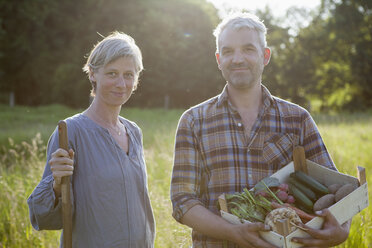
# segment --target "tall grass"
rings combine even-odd
[[[15,143],[19,143],[23,141],[30,142],[34,138],[37,133],[40,133],[42,140],[46,141],[55,128],[58,120],[69,116],[77,112],[77,110],[70,109],[59,105],[55,105],[36,107],[27,107],[19,106],[12,108],[0,104],[0,144],[4,146],[9,147],[8,139],[10,136]]]
[[[0,105],[0,156],[0,247],[58,247],[60,231],[43,231],[39,232],[32,229],[29,220],[26,199],[40,180],[44,167],[46,141],[59,120],[74,114],[79,111],[57,106],[35,108],[17,107],[12,109]],[[122,115],[135,122],[143,129],[145,154],[147,165],[150,196],[156,220],[157,233],[155,246],[159,248],[168,247],[172,248],[191,247],[191,230],[177,223],[171,216],[171,204],[169,198],[169,191],[173,157],[174,137],[178,120],[182,112],[181,110],[141,109],[122,109]],[[371,174],[372,162],[370,152],[372,148],[372,116],[368,114],[340,115],[329,116],[320,114],[314,116],[327,146],[338,168],[341,172],[356,176],[356,164],[367,168],[367,180],[370,185],[372,178]],[[371,215],[371,209],[367,208],[353,218],[351,233],[347,242],[339,247],[349,248],[353,247],[368,248],[372,242]]]
[[[315,115],[314,117],[319,126],[320,131],[330,153],[339,171],[343,173],[357,177],[357,166],[361,166],[366,169],[368,186],[372,184],[372,179],[372,112],[367,113],[342,114],[334,115]],[[353,247],[363,248],[372,247],[372,211],[370,206],[353,218],[352,224],[349,237],[347,241],[338,247],[350,248]],[[369,201],[371,203],[371,194],[368,195]]]
[[[7,150],[8,152],[2,154],[0,168],[0,247],[55,247],[58,242],[59,231],[35,233],[31,226],[28,217],[28,209],[25,201],[35,186],[37,181],[41,178],[42,172],[44,154],[40,151],[45,151],[45,147],[41,138],[40,134],[37,134],[30,143],[23,142],[19,144],[14,143],[12,139],[10,139]]]
[[[21,107],[11,108],[0,106],[0,119],[4,120],[0,125],[1,134],[0,139],[0,200],[0,247],[58,247],[60,231],[43,231],[39,232],[32,229],[29,220],[26,200],[41,178],[45,164],[45,148],[46,142],[60,120],[79,112],[71,109],[56,105],[52,106],[36,108]],[[161,109],[151,110],[147,109],[143,110],[132,108],[130,109],[123,109],[121,115],[136,122],[141,128],[143,132],[145,153],[148,173],[148,182],[150,193],[150,197],[154,211],[157,232],[156,241],[156,247],[187,247],[191,246],[190,237],[190,229],[178,224],[171,216],[171,203],[169,199],[170,176],[172,168],[174,135],[178,120],[182,110],[172,110],[166,111]]]

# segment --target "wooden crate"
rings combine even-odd
[[[338,221],[341,224],[350,219],[368,206],[368,190],[364,168],[358,166],[358,178],[354,177],[334,171],[319,165],[309,160],[306,160],[306,165],[302,164],[302,170],[307,172],[307,174],[314,178],[324,185],[328,186],[335,183],[340,183],[344,184],[349,183],[356,185],[357,187],[354,191],[330,207],[328,208]],[[296,229],[295,231],[286,236],[284,236],[272,231],[266,232],[259,232],[263,239],[276,246],[286,248],[294,248],[301,247],[301,245],[290,240],[294,237],[310,237],[304,230]],[[281,169],[271,176],[276,178],[281,182],[287,182],[290,174],[295,171],[294,161]],[[240,224],[241,220],[237,217],[227,212],[226,202],[223,195],[218,199],[221,207],[221,216],[232,224]],[[306,223],[306,225],[313,228],[320,229],[323,223],[324,219],[323,217],[317,217]]]

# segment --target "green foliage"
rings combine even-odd
[[[26,143],[28,142],[23,141],[19,144],[14,143],[13,139],[9,137],[9,147],[0,147],[0,154],[2,154],[1,160],[1,164],[7,168],[8,168],[15,164],[25,164],[30,162],[32,163],[37,162],[44,158],[46,148],[45,147],[41,138],[40,133],[37,133],[35,137],[31,141],[31,143]]]
[[[9,144],[8,139],[1,139],[0,146],[5,152],[0,158],[6,157],[6,163],[0,159],[0,247],[58,247],[60,231],[34,231],[30,225],[26,200],[40,179],[44,168],[45,158],[45,146],[49,135],[43,136],[36,133],[45,130],[53,131],[58,121],[79,111],[55,105],[47,107],[37,108],[14,107],[13,109],[1,106],[0,113],[7,113],[1,116],[0,130],[5,130],[14,125],[9,137],[15,140],[13,136],[18,133],[22,133],[16,142]],[[191,230],[175,221],[171,215],[172,208],[169,196],[169,190],[172,167],[175,132],[178,120],[183,110],[166,111],[162,109],[150,109],[124,108],[121,114],[127,118],[136,122],[142,129],[144,136],[144,146],[147,165],[149,190],[157,224],[156,247],[191,247]],[[314,116],[327,147],[340,172],[356,177],[356,165],[365,166],[367,173],[367,181],[370,186],[372,182],[370,174],[372,162],[370,155],[372,148],[372,117],[371,112],[348,114],[318,114]],[[372,233],[372,223],[371,208],[367,208],[354,217],[349,237],[345,244],[338,247],[351,248],[357,247],[364,248],[369,247]],[[39,128],[35,125],[30,129],[24,128],[38,121],[45,124]],[[24,143],[30,137],[35,137]]]
[[[371,5],[363,1],[345,0],[341,1],[323,0],[322,6],[309,26],[300,30],[299,34],[295,39],[297,46],[298,56],[306,58],[310,69],[309,74],[305,74],[306,70],[300,70],[300,74],[302,78],[307,78],[308,82],[305,90],[309,96],[313,96],[322,100],[322,109],[342,110],[362,110],[368,107],[372,106],[372,86],[371,82],[372,70],[372,50],[370,45],[372,40],[371,30],[372,24]]]
[[[135,96],[128,105],[151,107],[164,106],[164,96],[170,96],[171,107],[189,106],[216,94],[225,82],[216,83],[220,77],[214,57],[215,45],[212,31],[218,20],[216,11],[209,2],[190,0],[144,0],[140,1],[130,0],[125,1],[117,0],[106,1],[98,0],[65,1],[49,0],[23,1],[0,1],[0,18],[1,22],[0,39],[0,89],[5,92],[15,91],[17,105],[35,105],[55,103],[64,103],[72,106],[86,107],[89,101],[90,83],[81,69],[85,61],[85,57],[96,42],[101,39],[100,33],[104,36],[115,30],[123,31],[134,37],[143,53],[145,71],[140,79],[141,84]]]
[[[299,104],[310,109],[309,100],[319,99],[321,104],[321,110],[355,110],[360,111],[372,106],[371,80],[372,76],[372,49],[371,45],[372,37],[370,30],[372,30],[372,6],[365,1],[342,0],[342,1],[322,0],[322,7],[315,11],[311,12],[296,8],[289,9],[285,19],[275,18],[271,15],[268,8],[256,13],[264,20],[268,28],[268,44],[272,49],[272,56],[270,64],[265,68],[263,81],[274,94]],[[301,26],[301,20],[310,20],[310,24],[306,26]],[[285,22],[291,22],[291,29],[286,28]]]
[[[0,247],[58,247],[60,231],[34,231],[30,224],[26,200],[41,178],[45,164],[45,146],[50,134],[55,128],[59,120],[81,111],[67,108],[57,105],[47,107],[31,108],[18,107],[12,108],[1,106],[0,113],[4,113],[0,118],[5,121],[0,123],[0,130],[8,130],[9,126],[13,126],[12,131],[9,135],[13,141],[13,135],[20,133],[24,134],[18,141],[9,143],[7,139],[1,140],[0,145],[2,153],[0,163],[0,211]],[[191,230],[177,223],[170,214],[172,209],[169,197],[170,180],[172,168],[174,140],[174,136],[181,110],[166,111],[162,109],[149,109],[123,108],[121,115],[136,122],[143,130],[145,154],[147,165],[149,190],[157,225],[156,247],[190,247]],[[37,133],[48,129],[50,133],[43,137]],[[37,127],[36,122],[44,124]],[[29,124],[32,128],[25,130]],[[28,142],[30,136],[34,137]]]
[[[10,142],[9,144],[8,139],[10,136],[16,145],[24,141],[30,143],[37,133],[40,133],[40,138],[45,144],[49,137],[56,127],[59,120],[64,119],[72,115],[78,111],[59,105],[55,105],[35,107],[29,107],[19,106],[12,108],[10,108],[4,105],[0,105],[0,118],[1,122],[0,129],[0,143],[9,149]],[[0,155],[3,153],[0,149]]]
[[[44,166],[42,156],[40,156],[41,151],[45,150],[44,143],[40,141],[40,136],[38,135],[29,143],[23,142],[19,144],[12,143],[11,146],[2,158],[0,162],[0,198],[2,199],[0,202],[0,247],[57,247],[59,240],[60,231],[40,232],[35,231],[30,224],[28,209],[26,201],[29,196],[41,177]]]
[[[372,184],[372,177],[370,172],[372,163],[370,152],[372,148],[372,119],[371,111],[368,112],[348,114],[344,113],[328,115],[322,114],[318,114],[314,116],[315,121],[319,124],[319,128],[326,145],[339,171],[346,174],[357,177],[356,166],[361,166],[366,168],[368,186]],[[347,241],[339,247],[347,248],[356,247],[365,248],[370,247],[372,232],[372,211],[370,206],[353,218],[349,237]],[[371,194],[368,195],[369,201],[371,204]]]
[[[278,179],[273,177],[266,177],[263,179],[258,183],[254,186],[255,193],[259,192],[263,190],[267,190],[268,187],[275,187],[279,186],[280,183]]]
[[[16,104],[27,105],[38,105],[54,103],[61,103],[77,107],[86,107],[89,102],[90,83],[81,69],[85,61],[85,57],[96,42],[114,30],[123,31],[133,36],[143,52],[145,70],[140,79],[140,87],[127,105],[141,107],[163,107],[166,99],[170,99],[169,107],[189,107],[217,94],[225,84],[214,58],[215,42],[212,32],[219,20],[216,9],[207,0],[128,0],[124,2],[119,0],[81,0],[77,2],[72,0],[60,1],[54,0],[12,1],[0,0],[0,101],[6,103],[9,92],[15,92]],[[264,20],[268,28],[268,44],[272,50],[272,59],[263,76],[263,83],[276,95],[307,107],[310,99],[320,99],[322,110],[358,110],[372,106],[372,45],[372,6],[368,1],[358,0],[322,0],[322,7],[312,12],[303,9],[293,8],[289,9],[285,18],[274,17],[268,7],[263,10],[257,11],[257,15]],[[309,26],[302,24],[303,20],[309,21]]]

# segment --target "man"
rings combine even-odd
[[[258,232],[270,229],[261,223],[234,225],[229,223],[220,217],[217,205],[218,196],[224,193],[240,192],[246,187],[252,187],[263,178],[269,176],[287,164],[292,160],[292,151],[294,146],[299,145],[303,146],[308,159],[332,169],[336,169],[329,155],[313,120],[307,111],[296,105],[272,96],[266,88],[261,84],[263,69],[269,63],[271,52],[266,43],[266,27],[256,16],[248,14],[238,14],[227,18],[220,23],[215,31],[217,51],[216,56],[218,66],[227,82],[221,94],[186,111],[180,119],[176,137],[174,164],[171,186],[171,196],[174,218],[181,223],[193,228],[193,247],[270,247],[274,247],[260,237]],[[313,238],[293,240],[308,246],[333,246],[346,240],[350,226],[350,221],[341,226],[327,210],[319,214],[327,219],[322,230],[308,230]]]

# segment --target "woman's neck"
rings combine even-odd
[[[91,119],[104,126],[105,127],[113,127],[117,126],[119,121],[118,117],[121,109],[121,106],[117,107],[112,107],[112,108],[100,105],[94,99],[92,103],[84,112],[84,114],[91,118]]]

